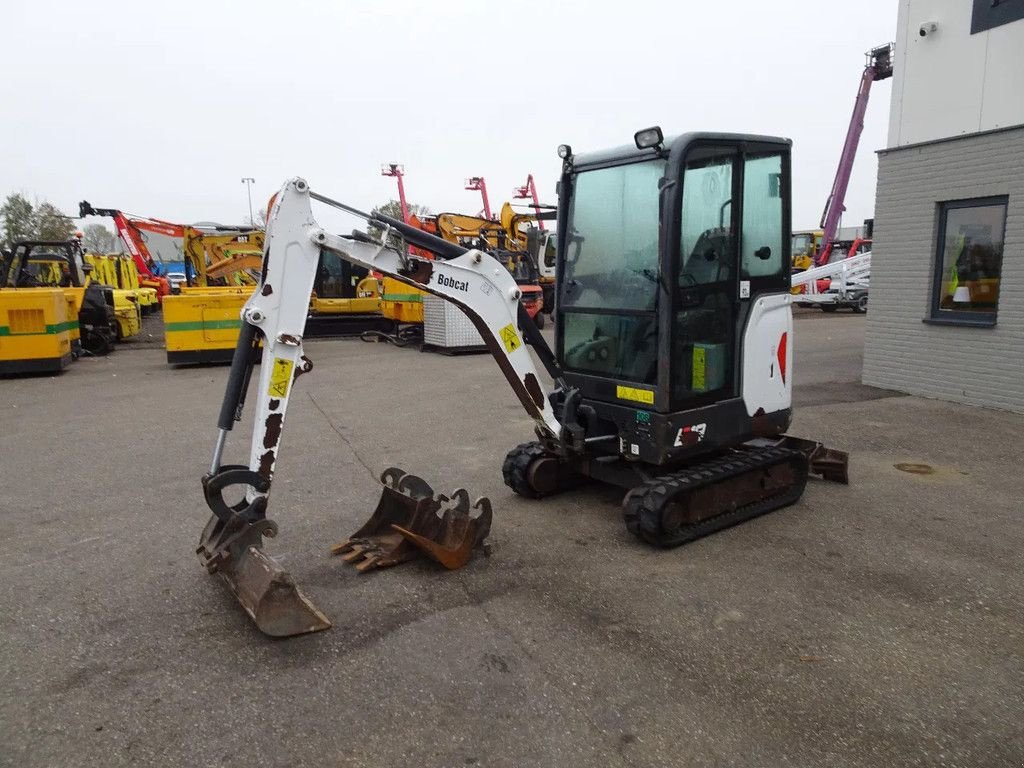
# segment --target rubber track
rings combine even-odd
[[[623,512],[627,528],[635,535],[651,545],[662,547],[674,547],[687,543],[795,502],[801,497],[807,480],[808,468],[806,457],[799,452],[781,448],[761,448],[734,452],[651,480],[630,492],[623,504]],[[666,505],[690,493],[714,484],[728,482],[748,473],[791,462],[798,478],[795,483],[774,495],[719,514],[691,525],[683,525],[679,529],[670,531],[662,527],[662,511]]]
[[[502,465],[502,472],[504,483],[517,494],[524,497],[537,499],[543,496],[531,487],[527,479],[527,472],[530,465],[533,461],[548,455],[547,452],[539,442],[534,441],[521,444],[509,451]]]

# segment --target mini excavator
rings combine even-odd
[[[378,213],[367,214],[313,191],[301,177],[286,182],[271,204],[260,284],[242,311],[243,323],[219,417],[219,435],[203,488],[211,514],[197,552],[209,572],[221,575],[260,629],[269,635],[286,636],[326,629],[331,623],[296,586],[290,575],[263,550],[263,539],[278,533],[266,510],[286,412],[298,377],[313,369],[301,343],[309,300],[322,250],[457,304],[476,327],[519,401],[535,423],[535,439],[510,450],[502,467],[504,482],[518,495],[536,499],[595,480],[624,488],[623,514],[629,531],[658,548],[677,546],[798,501],[810,474],[847,483],[847,454],[785,434],[791,420],[793,370],[790,280],[790,140],[763,136],[690,132],[667,142],[658,127],[638,131],[631,146],[576,156],[568,145],[560,146],[556,331],[553,351],[519,302],[520,290],[509,270],[485,252],[465,248]],[[437,495],[424,480],[393,467],[382,474],[383,494],[374,516],[354,536],[334,547],[362,570],[397,563],[422,551],[451,569],[464,564],[486,536],[491,522],[491,502],[480,498],[473,518],[466,491]],[[240,413],[262,345],[249,465],[222,465],[221,459],[229,432]],[[383,232],[378,240],[359,232],[343,237],[321,229],[312,212],[314,202],[354,214]],[[396,237],[436,255],[431,261],[385,245]],[[223,496],[229,486],[244,488],[244,497],[232,505]],[[543,383],[530,348],[553,384]]]

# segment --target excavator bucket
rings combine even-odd
[[[425,554],[450,569],[456,569],[468,563],[474,549],[481,546],[489,533],[492,517],[490,500],[479,498],[473,508],[481,510],[476,518],[470,517],[469,494],[463,489],[458,489],[449,497],[435,493],[423,479],[396,468],[389,468],[381,474],[382,494],[376,509],[368,521],[347,539],[331,547],[332,554],[339,555],[361,572],[396,565]]]
[[[290,574],[262,550],[262,538],[276,536],[277,528],[272,521],[266,520],[250,523],[236,516],[226,523],[214,514],[204,530],[197,554],[209,573],[219,575],[263,633],[276,637],[286,637],[324,630],[331,626],[330,621],[298,588]]]
[[[392,523],[391,527],[411,543],[449,570],[461,568],[468,562],[474,549],[483,547],[490,530],[492,519],[490,500],[482,496],[473,506],[481,512],[474,518],[469,516],[469,496],[465,489],[459,489],[453,493],[453,505],[424,521],[421,531],[411,530]]]

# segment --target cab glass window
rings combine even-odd
[[[742,235],[741,250],[741,272],[743,279],[774,276],[783,271],[783,212],[781,182],[782,176],[782,158],[780,154],[746,156],[744,162]]]
[[[731,153],[724,156],[688,162],[683,180],[681,235],[679,286],[701,285],[727,281],[734,266],[732,257],[733,239],[731,232],[734,158]]]
[[[657,295],[659,216],[659,183],[665,172],[665,160],[655,160],[583,172],[575,178],[570,215],[572,229],[566,239],[566,262],[562,292],[562,307],[637,310],[654,310]]]

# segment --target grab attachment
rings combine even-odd
[[[480,512],[475,518],[470,516],[469,494],[463,489],[456,490],[451,497],[434,493],[432,488],[421,478],[397,468],[389,468],[381,474],[382,495],[371,518],[347,539],[331,547],[331,553],[337,555],[361,572],[397,565],[425,554],[449,569],[458,569],[468,563],[474,549],[483,547],[490,530],[492,515],[490,500],[482,497],[472,506]]]

